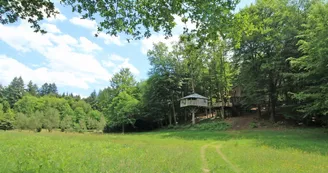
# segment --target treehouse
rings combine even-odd
[[[192,114],[192,124],[195,124],[195,114],[197,111],[199,107],[208,107],[208,100],[207,98],[196,93],[189,95],[180,99],[180,107],[188,107],[190,111]]]
[[[196,93],[189,95],[180,99],[180,107],[207,107],[208,105],[208,100],[207,98]]]

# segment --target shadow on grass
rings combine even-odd
[[[300,150],[305,152],[321,154],[322,155],[328,155],[328,134],[324,133],[324,129],[289,129],[287,130],[264,130],[242,131],[235,131],[215,132],[193,131],[170,131],[158,132],[159,135],[164,138],[177,138],[187,140],[205,140],[224,141],[244,139],[249,139],[255,141],[256,145],[260,146],[265,145],[277,149],[283,149],[290,148]]]

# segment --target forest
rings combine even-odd
[[[318,0],[277,0],[273,1],[265,0],[259,0],[253,4],[235,12],[230,11],[236,4],[227,5],[221,12],[214,12],[211,17],[198,23],[199,15],[189,17],[197,23],[199,30],[187,31],[180,37],[180,41],[170,45],[162,43],[156,44],[147,54],[151,67],[148,74],[148,79],[141,81],[137,81],[129,69],[122,69],[109,80],[108,87],[101,90],[92,92],[90,96],[84,99],[72,94],[58,93],[56,85],[46,83],[39,88],[31,81],[26,85],[21,77],[17,76],[8,86],[0,86],[0,129],[8,130],[13,129],[26,129],[38,131],[44,128],[50,130],[59,128],[63,131],[82,131],[90,130],[99,131],[124,130],[127,126],[137,131],[150,130],[167,126],[172,126],[191,122],[191,116],[179,107],[179,99],[194,92],[209,98],[209,105],[219,102],[227,102],[230,98],[229,92],[237,86],[242,88],[241,111],[246,111],[253,107],[257,108],[259,117],[275,122],[282,118],[292,120],[296,123],[316,120],[320,126],[326,126],[328,121],[328,67],[328,2]],[[125,28],[118,24],[107,33],[113,34],[117,31],[129,31],[132,36],[138,38],[140,33],[135,27]],[[157,22],[148,24],[158,30],[162,26],[169,30],[172,26],[161,21]],[[219,118],[225,118],[231,116],[220,110],[211,110]],[[107,20],[98,29],[108,30]],[[84,10],[89,10],[91,4],[84,4]],[[74,5],[78,1],[65,1]],[[91,17],[91,12],[84,17]],[[126,23],[126,26],[131,25],[134,23]]]

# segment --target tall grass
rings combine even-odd
[[[202,172],[205,165],[210,172],[234,172],[233,168],[217,153],[216,149],[219,145],[221,151],[232,164],[242,172],[319,172],[327,172],[328,168],[328,135],[318,130],[296,130],[281,131],[234,131],[218,132],[196,131],[169,131],[122,135],[79,134],[54,132],[50,133],[46,132],[39,133],[27,132],[0,132],[0,172],[44,172],[48,173],[55,172],[126,172]],[[200,149],[206,145],[203,157]]]

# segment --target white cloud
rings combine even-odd
[[[111,55],[110,56],[110,60],[115,61],[125,61],[126,58],[124,58],[118,55],[114,54],[113,54]]]
[[[132,74],[136,75],[137,77],[140,73],[140,72],[135,66],[130,63],[129,64],[129,59],[125,59],[123,63],[119,65],[117,69],[114,71],[116,72],[120,71],[118,70],[124,68],[129,68]]]
[[[112,62],[113,61],[108,60],[108,61],[103,60],[102,62],[103,66],[107,67],[111,67],[110,68],[115,66],[117,65]]]
[[[42,27],[49,33],[61,33],[61,32],[57,27],[57,26],[53,24],[45,23],[46,24],[42,24]]]
[[[14,59],[6,56],[4,55],[0,55],[0,76],[2,76],[0,80],[0,83],[4,85],[8,85],[14,77],[21,76],[26,81],[32,80],[32,81],[40,86],[41,85],[46,82],[54,82],[59,86],[77,86],[81,88],[88,88],[88,83],[84,80],[82,78],[78,78],[73,74],[68,72],[64,72],[54,71],[44,67],[38,68],[34,70],[21,63]]]
[[[97,26],[97,25],[96,21],[91,20],[87,19],[82,19],[79,17],[74,17],[69,20],[72,24],[84,27],[85,28],[89,29],[93,31],[96,30]]]
[[[103,33],[99,33],[98,36],[99,38],[104,39],[104,43],[108,45],[113,44],[120,46],[123,46],[124,45],[121,40],[119,36],[113,36]],[[93,36],[95,33],[94,31]]]
[[[190,31],[194,29],[196,29],[196,24],[191,22],[189,20],[185,23],[180,20],[183,18],[177,15],[174,15],[176,25],[173,29],[172,32],[173,36],[166,39],[164,35],[162,34],[152,35],[151,37],[142,39],[141,42],[141,51],[143,54],[147,54],[148,51],[152,49],[154,44],[159,44],[157,43],[162,42],[165,44],[170,48],[172,47],[172,43],[177,42],[179,41],[179,37],[182,33],[183,35],[184,27],[186,27]]]
[[[92,42],[86,38],[84,37],[80,37],[80,44],[82,45],[80,45],[83,51],[87,52],[91,52],[95,50],[102,50],[102,48],[98,45]]]
[[[47,65],[34,70],[17,61],[11,57],[11,58],[2,56],[0,71],[0,76],[4,76],[9,80],[16,76],[21,75],[28,80],[32,79],[37,82],[41,83],[48,82],[55,82],[59,86],[69,86],[87,89],[90,83],[96,83],[102,81],[108,81],[111,75],[101,64],[95,57],[94,51],[103,49],[83,36],[78,40],[66,34],[57,34],[49,33],[42,35],[33,31],[25,21],[16,26],[0,25],[0,39],[18,51],[24,52],[35,51],[39,53],[45,58]],[[82,52],[88,52],[86,54]]]
[[[96,33],[97,28],[97,24],[96,21],[91,20],[87,19],[82,19],[78,17],[74,17],[70,19],[70,21],[72,24],[80,26],[88,29],[91,30],[92,35],[94,36],[97,32]],[[125,44],[121,41],[120,36],[112,36],[101,32],[99,33],[98,34],[98,38],[99,38],[103,39],[105,44],[107,45],[114,44],[119,46],[123,46]]]
[[[109,56],[108,60],[104,61],[102,61],[103,65],[109,67],[116,67],[113,69],[113,73],[116,73],[120,71],[120,69],[125,68],[129,68],[132,74],[136,75],[137,77],[140,73],[140,71],[133,65],[129,62],[129,58],[125,58],[115,54],[113,54]],[[116,64],[119,62],[121,64]],[[117,63],[114,63],[115,62]]]

